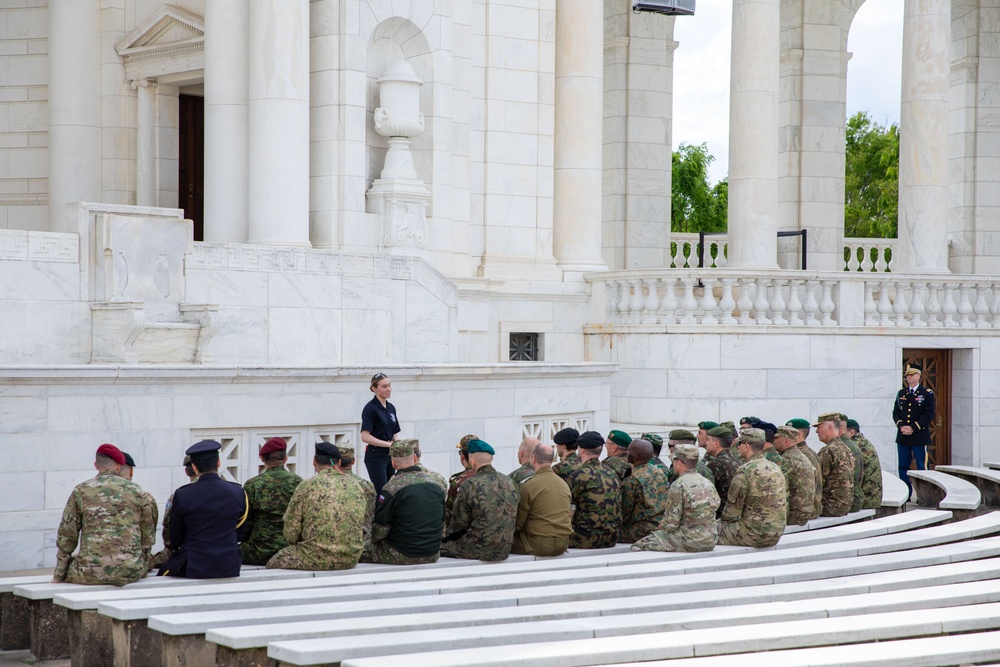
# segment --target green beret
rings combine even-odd
[[[668,440],[677,441],[692,442],[696,441],[696,436],[688,430],[682,429],[671,430],[668,436]]]
[[[739,437],[739,442],[754,443],[760,444],[765,442],[765,435],[763,429],[751,428],[741,430]]]
[[[703,421],[698,423],[698,428],[708,431],[719,426],[718,422],[710,421]]]
[[[389,449],[390,457],[395,458],[405,458],[413,455],[419,446],[419,441],[416,439],[404,439],[393,442]]]
[[[468,444],[468,453],[471,454],[483,452],[491,455],[495,455],[495,450],[487,443],[479,439],[473,439]]]
[[[801,418],[793,418],[786,422],[786,425],[791,426],[797,429],[801,430],[810,428],[811,424],[808,420]]]
[[[612,430],[607,437],[607,440],[621,447],[628,447],[632,440],[631,436],[624,432],[619,430]]]
[[[712,428],[707,431],[707,435],[714,437],[732,437],[732,429],[726,426],[717,426]]]
[[[816,424],[813,424],[814,427],[818,427],[820,423],[828,421],[842,421],[840,413],[836,412],[826,413],[820,414],[817,420]]]
[[[860,425],[856,420],[852,419],[847,419],[847,428],[856,430],[860,431]]]
[[[653,433],[643,433],[641,437],[651,443],[655,447],[659,447],[663,445],[663,440],[661,436],[657,434]]]
[[[777,427],[776,436],[783,436],[791,439],[796,442],[800,436],[799,429],[792,426],[785,425]]]

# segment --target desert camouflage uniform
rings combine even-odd
[[[634,467],[632,473],[622,484],[622,524],[619,534],[619,542],[632,543],[652,533],[660,523],[666,506],[667,495],[670,485],[664,470],[649,463]]]
[[[530,462],[526,462],[509,474],[509,478],[513,480],[516,485],[519,485],[528,479],[530,479],[535,473],[534,469],[531,467]]]
[[[743,463],[739,456],[734,453],[731,448],[725,448],[716,456],[707,455],[704,460],[707,466],[713,473],[714,485],[721,501],[716,516],[720,516],[725,507],[731,482],[737,470]]]
[[[565,459],[552,465],[553,471],[561,478],[565,481],[571,472],[580,466],[580,461],[578,453],[576,451],[572,451],[567,454]]]
[[[138,485],[109,471],[101,471],[93,478],[76,486],[67,501],[57,533],[57,564],[52,578],[68,583],[122,585],[138,581],[150,568],[159,508]],[[79,543],[79,553],[72,555]]]
[[[367,499],[363,490],[353,479],[332,468],[326,468],[297,486],[284,515],[284,536],[289,544],[270,559],[267,564],[268,568],[311,570],[333,570],[350,569],[357,564],[363,549],[362,535]]]
[[[861,454],[863,472],[862,479],[862,487],[864,498],[862,509],[879,509],[882,503],[883,491],[882,472],[877,452],[873,444],[862,434],[858,433],[854,436],[853,440],[860,450]]]
[[[804,525],[812,516],[815,506],[816,483],[815,470],[810,461],[793,445],[780,454],[779,466],[785,478],[786,483],[787,525]]]
[[[762,453],[755,453],[738,471],[731,483],[726,508],[722,515],[718,526],[719,544],[747,546],[760,548],[772,546],[778,542],[786,526],[786,489],[784,477],[777,465],[766,460]]]
[[[614,546],[617,542],[618,535],[621,525],[621,496],[619,478],[610,467],[602,464],[596,459],[588,459],[569,475],[566,481],[570,488],[575,509],[572,519],[574,532],[570,537],[570,547],[581,548],[602,548]]]
[[[350,471],[345,470],[343,473],[358,483],[361,487],[364,493],[367,504],[364,518],[363,531],[363,545],[366,550],[371,542],[371,532],[376,500],[377,498],[374,486],[370,481],[361,477]]]
[[[819,453],[823,483],[822,516],[844,516],[849,512],[854,494],[853,469],[854,461],[850,451],[838,437],[821,449]]]
[[[272,556],[288,545],[283,535],[283,515],[296,488],[302,481],[301,477],[281,467],[266,468],[257,476],[247,481],[244,486],[249,506],[249,512],[247,521],[250,525],[248,536],[240,545],[243,565],[266,565]]]
[[[631,551],[667,551],[700,552],[713,550],[718,538],[716,516],[720,501],[714,486],[695,471],[688,471],[670,486],[663,518],[657,530],[638,541],[631,547]]]
[[[603,460],[602,464],[608,467],[615,472],[620,482],[623,482],[628,476],[632,474],[632,467],[629,463],[625,455],[608,456]]]
[[[807,458],[812,465],[814,469],[815,486],[816,490],[814,496],[814,507],[809,519],[817,518],[822,514],[823,500],[823,480],[822,465],[816,452],[804,441],[796,444],[796,448]]]
[[[862,485],[863,479],[863,463],[861,451],[857,444],[850,439],[846,434],[840,437],[840,438],[850,451],[853,458],[853,489],[852,502],[849,511],[854,512],[859,511],[863,507],[865,499],[864,493]]]
[[[494,469],[492,465],[486,465],[479,468],[476,474],[462,486],[455,503],[453,514],[445,530],[446,536],[441,546],[441,555],[459,558],[498,561],[506,559],[509,555],[513,541],[519,494],[514,481]]]

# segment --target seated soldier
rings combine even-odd
[[[778,542],[786,526],[786,488],[784,478],[779,467],[766,459],[763,454],[765,435],[761,429],[749,428],[742,431],[739,437],[739,452],[747,462],[738,469],[731,483],[725,509],[718,524],[719,544],[757,547],[758,548],[772,546]]]
[[[170,558],[173,552],[170,540],[170,519],[171,509],[174,497],[174,492],[171,492],[166,503],[162,520],[161,537],[163,541],[164,548],[153,557],[150,569],[157,569],[163,566]],[[191,465],[191,460],[189,455],[185,455],[183,461],[183,466],[185,473],[189,480],[189,484],[197,481],[198,477]]]
[[[554,472],[552,464],[554,454],[551,446],[539,443],[530,455],[530,462],[535,474],[521,485],[515,527],[515,532],[512,553],[550,557],[562,555],[568,547],[569,537],[573,532],[570,509],[572,498],[568,485]]]
[[[244,484],[249,506],[247,525],[248,536],[240,545],[243,565],[264,565],[279,551],[289,545],[283,535],[283,517],[293,494],[298,485],[302,482],[302,478],[286,469],[287,447],[285,440],[279,437],[271,437],[260,450],[259,457],[264,466],[264,470]]]
[[[363,530],[363,541],[366,548],[370,545],[371,526],[373,521],[376,498],[374,486],[369,480],[359,476],[353,472],[353,466],[355,462],[355,451],[352,445],[343,443],[337,446],[341,456],[340,461],[335,466],[337,470],[351,478],[362,487],[366,500],[366,509]]]
[[[570,537],[570,548],[606,548],[616,545],[621,524],[621,495],[619,477],[611,468],[600,463],[599,458],[605,440],[598,432],[589,431],[580,435],[577,443],[581,464],[569,474],[566,480],[571,492],[573,502],[572,511],[573,533]]]
[[[633,439],[628,448],[628,460],[632,467],[632,474],[623,481],[622,488],[622,525],[619,535],[619,542],[632,543],[656,530],[662,518],[666,505],[667,492],[670,485],[665,470],[652,464],[653,448],[649,441],[642,439]]]

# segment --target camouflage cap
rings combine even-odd
[[[721,423],[720,422],[720,426],[728,428],[731,432],[736,429],[735,423],[731,421],[725,421]]]
[[[810,428],[812,426],[808,420],[801,418],[794,418],[787,421],[786,424],[787,425],[801,430]]]
[[[671,452],[671,458],[674,459],[678,458],[690,460],[697,460],[699,457],[699,449],[697,445],[692,443],[678,443]]]
[[[611,430],[607,437],[607,440],[614,444],[624,448],[627,447],[631,443],[632,439],[626,432],[618,430]]]
[[[825,413],[819,415],[815,424],[811,426],[818,427],[822,423],[828,421],[841,421],[841,414],[837,412],[831,412]]]
[[[477,435],[469,434],[464,436],[456,446],[459,449],[467,452],[469,442],[479,439]]]
[[[707,435],[713,437],[717,437],[732,436],[732,429],[727,426],[717,426],[712,428],[707,431]]]
[[[340,451],[342,459],[355,459],[355,451],[353,445],[349,444],[341,444],[337,446]]]
[[[739,437],[739,442],[744,442],[752,444],[761,444],[765,442],[765,435],[763,429],[751,428],[741,430]]]
[[[797,441],[800,436],[799,430],[792,426],[785,425],[777,427],[776,436],[783,436],[793,440],[793,441]]]
[[[849,419],[848,418],[847,415],[843,413],[839,413],[840,421],[845,422]]]
[[[672,441],[687,442],[692,442],[696,441],[696,435],[689,431],[684,429],[676,429],[669,432],[668,439]]]
[[[640,438],[649,442],[655,447],[662,446],[663,442],[663,438],[659,435],[654,433],[643,433]]]
[[[414,455],[415,451],[419,448],[419,440],[415,439],[401,439],[393,442],[389,449],[390,457],[395,458],[405,458]]]
[[[707,431],[719,426],[718,422],[710,421],[703,421],[698,423],[699,428]]]
[[[852,419],[847,419],[847,428],[855,430],[860,431],[860,425],[856,420]]]

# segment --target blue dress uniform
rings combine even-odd
[[[224,480],[215,472],[201,474],[196,482],[176,489],[170,512],[170,533],[171,545],[175,552],[158,573],[162,575],[201,579],[233,577],[239,576],[242,559],[238,544],[238,530],[245,525],[248,511],[247,497],[241,485]],[[201,457],[203,462],[216,460],[221,445],[214,441],[202,441],[189,448],[186,452],[196,467]]]
[[[936,399],[932,390],[919,384],[912,389],[906,387],[897,392],[893,409],[893,420],[897,427],[897,435],[896,439],[899,476],[913,492],[908,473],[911,460],[916,459],[916,469],[923,471],[926,467],[926,448],[930,443],[930,426],[935,417]],[[915,365],[908,365],[905,371],[906,375],[923,372],[921,368]],[[899,429],[904,426],[911,426],[914,434],[904,435]]]

